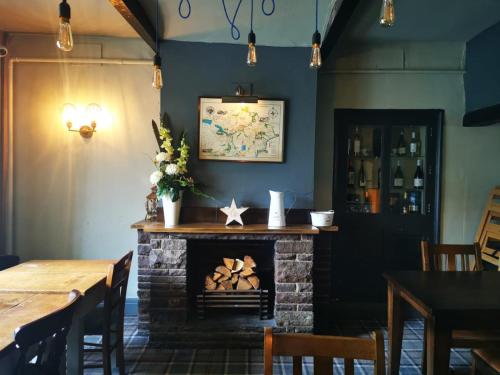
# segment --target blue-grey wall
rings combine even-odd
[[[170,124],[176,133],[183,129],[187,130],[192,152],[190,163],[190,173],[198,180],[207,185],[206,191],[215,197],[216,202],[189,197],[183,203],[188,206],[217,206],[228,204],[234,195],[238,203],[252,207],[269,207],[269,189],[289,192],[285,205],[290,206],[296,194],[297,200],[294,206],[304,208],[313,207],[314,175],[314,153],[316,110],[316,95],[317,73],[308,68],[310,48],[258,47],[258,63],[256,67],[246,67],[246,45],[215,44],[167,41],[161,44],[161,52],[164,75],[164,85],[161,98],[162,111],[166,111],[170,118]],[[234,90],[238,83],[252,83],[254,95],[264,98],[282,98],[287,100],[285,118],[285,162],[281,164],[198,161],[198,97],[203,96],[215,96],[234,95]]]
[[[500,103],[500,50],[498,47],[500,44],[500,23],[497,23],[470,40],[466,45],[466,72],[464,80],[466,99],[466,110],[469,111]]]

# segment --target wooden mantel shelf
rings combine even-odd
[[[140,221],[131,225],[132,229],[142,230],[145,232],[170,233],[208,234],[278,234],[282,235],[301,234],[316,235],[320,233],[320,230],[334,231],[338,231],[338,227],[334,226],[323,229],[312,226],[308,224],[292,224],[285,227],[274,229],[268,228],[267,224],[250,224],[242,226],[238,225],[233,225],[227,226],[220,223],[193,223],[181,224],[173,227],[165,228],[163,222],[152,222]]]

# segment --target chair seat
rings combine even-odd
[[[500,343],[500,331],[484,331],[478,330],[474,331],[464,330],[454,330],[452,333],[452,341],[454,347],[470,348],[487,347],[499,347]]]
[[[473,352],[474,355],[488,365],[489,368],[499,374],[500,374],[500,349],[475,349]]]

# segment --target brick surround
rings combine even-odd
[[[139,266],[138,277],[139,317],[139,332],[148,336],[151,341],[162,341],[182,332],[188,316],[188,300],[186,284],[188,240],[192,239],[223,240],[267,240],[274,241],[275,296],[274,311],[275,330],[286,332],[312,332],[314,319],[313,312],[313,279],[312,275],[313,259],[313,235],[269,234],[192,234],[148,233],[138,229],[138,258]]]

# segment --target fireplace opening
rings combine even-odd
[[[187,264],[188,319],[204,320],[205,319],[226,321],[230,320],[237,321],[243,319],[259,320],[272,319],[273,315],[275,294],[274,273],[274,241],[258,240],[216,240],[194,239],[188,241]]]

